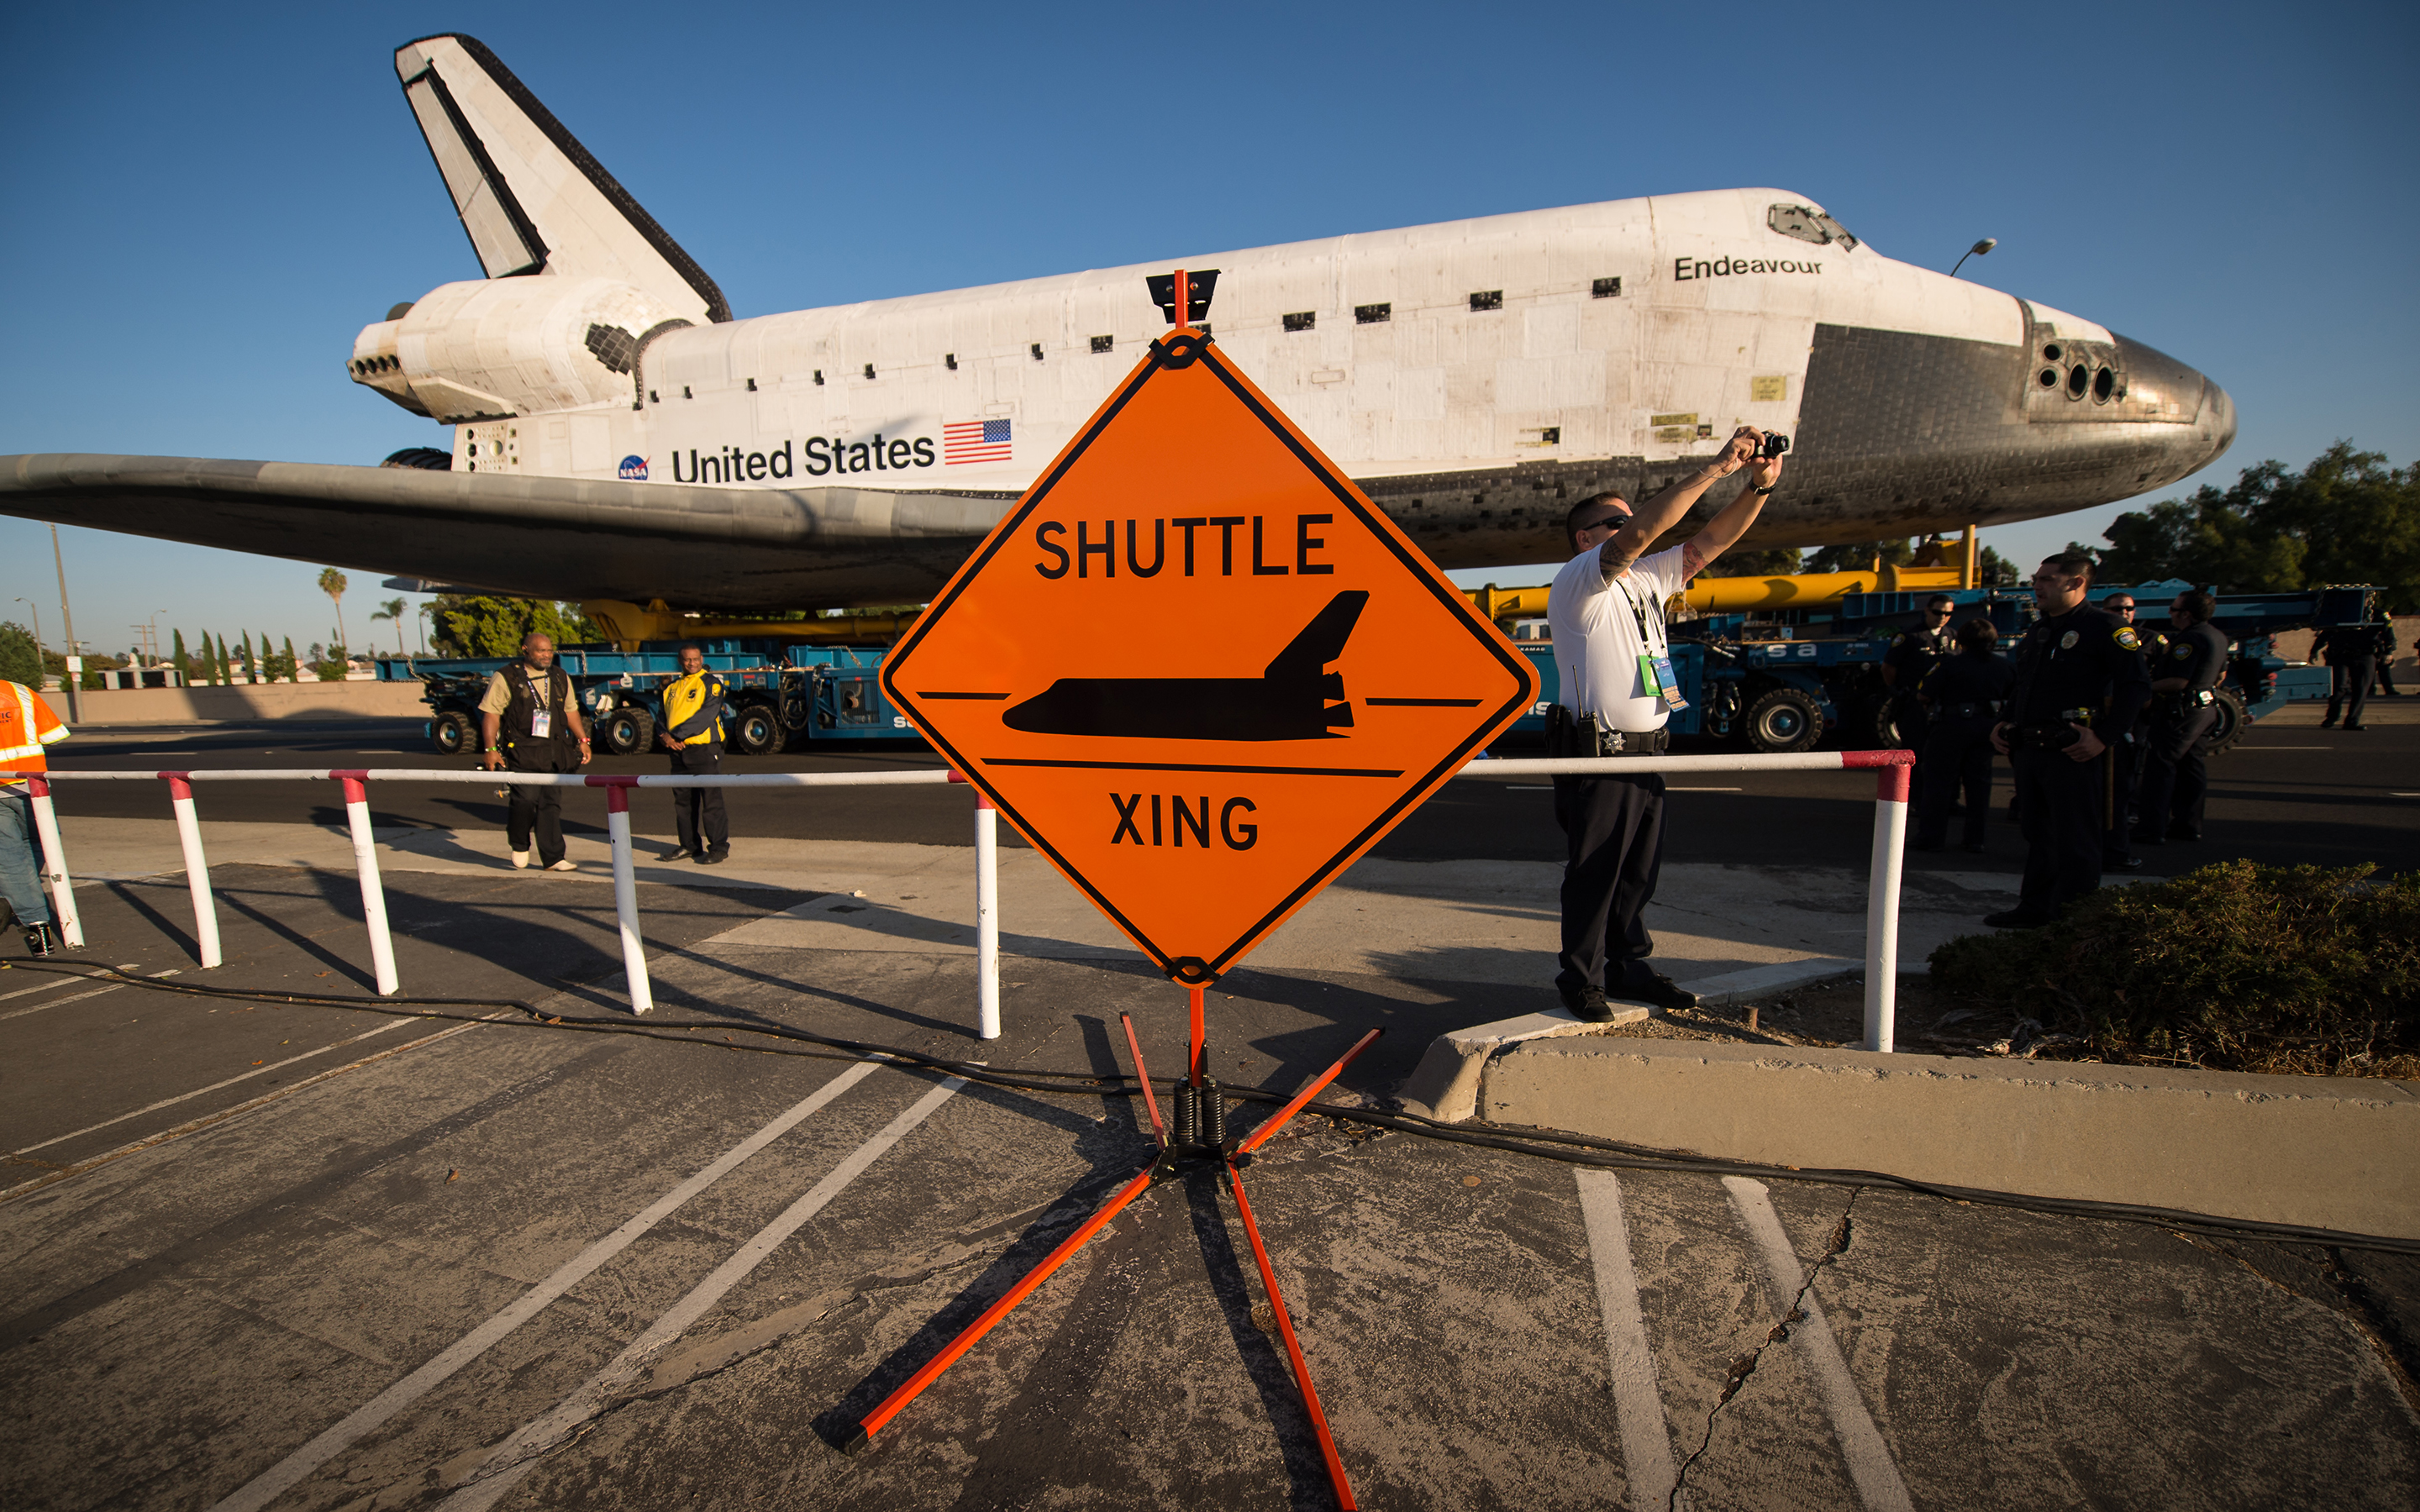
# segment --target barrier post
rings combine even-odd
[[[342,783],[377,985],[380,995],[395,995],[400,989],[366,798],[365,772],[332,772]]]
[[[51,895],[53,912],[65,944],[70,949],[82,949],[85,944],[74,901],[70,874],[50,786],[44,775],[35,774],[28,776],[28,794],[46,864],[45,876]]]
[[[211,886],[198,824],[192,783],[184,772],[164,772],[158,774],[169,783],[195,918],[195,938],[201,968],[215,968],[222,964],[223,957]]]
[[[636,779],[591,778],[587,782],[606,789],[615,904],[632,1012],[641,1015],[652,1010],[652,996],[639,923],[628,806],[630,788]]]
[[[1879,766],[1872,855],[1869,872],[1864,1049],[1887,1053],[1894,1051],[1900,901],[1911,774],[1910,765],[1901,763]]]
[[[979,1020],[980,1038],[987,1041],[999,1038],[1001,1033],[999,970],[997,810],[978,790],[976,796],[976,892]]]

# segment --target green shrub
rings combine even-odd
[[[2102,888],[2045,929],[1950,939],[1930,957],[1937,989],[1969,1001],[2005,1008],[2086,1041],[2089,1053],[2107,1060],[2242,1071],[2420,1075],[2420,872],[2375,882],[2374,868],[2266,867],[2237,859],[2209,866],[2162,885]]]

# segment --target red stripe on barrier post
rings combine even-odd
[[[1896,983],[1898,974],[1900,903],[1914,752],[1900,749],[1843,752],[1843,767],[1877,769],[1877,792],[1869,892],[1864,1049],[1889,1054],[1895,1049]]]
[[[195,946],[200,965],[205,969],[218,967],[223,960],[210,880],[199,828],[193,787],[188,771],[162,771],[157,776],[168,782],[195,917]]]
[[[606,790],[613,890],[627,980],[633,1014],[644,1014],[652,1009],[652,995],[639,922],[629,811],[629,796],[638,780],[634,775],[591,775],[585,776],[585,785]]]
[[[61,937],[70,950],[82,949],[85,942],[76,906],[50,782],[42,773],[26,774],[29,803],[35,821],[43,864],[43,879],[48,884],[53,913],[60,928]]]
[[[365,769],[333,770],[328,775],[340,782],[344,795],[349,836],[355,858],[377,990],[380,995],[394,995],[400,988],[367,800],[367,773]]]

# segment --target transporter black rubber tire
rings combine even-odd
[[[655,719],[646,710],[626,706],[615,710],[601,720],[597,729],[597,742],[609,755],[623,756],[644,753],[651,748],[655,733]]]
[[[2211,731],[2204,738],[2205,754],[2213,756],[2223,753],[2241,741],[2250,722],[2246,708],[2241,697],[2233,688],[2223,686],[2215,689],[2214,712],[2217,716]]]
[[[775,711],[771,706],[760,703],[747,706],[732,717],[728,727],[730,747],[737,754],[757,756],[779,750],[783,741],[783,731]]]
[[[458,755],[472,748],[475,739],[475,725],[472,716],[458,710],[449,710],[438,714],[430,724],[429,733],[432,745],[438,753],[447,756]]]
[[[1793,753],[1812,750],[1823,734],[1820,702],[1811,695],[1793,687],[1776,687],[1758,697],[1749,708],[1745,720],[1749,746],[1761,753]]]

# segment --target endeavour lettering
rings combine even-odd
[[[1792,273],[1821,274],[1823,265],[1816,262],[1751,260],[1726,256],[1711,262],[1683,257],[1675,258],[1673,277],[1675,281],[1693,281],[1741,274],[1768,273]]]

